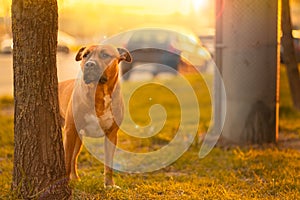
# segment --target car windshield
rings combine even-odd
[[[167,31],[151,30],[143,30],[135,32],[134,32],[128,43],[128,49],[137,48],[153,47],[158,48],[164,48],[168,46],[170,44],[171,40],[171,32]]]

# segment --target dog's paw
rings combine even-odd
[[[81,180],[79,176],[77,175],[75,175],[71,174],[70,176],[70,180],[74,181],[75,182],[80,182]]]
[[[117,185],[105,185],[104,183],[104,188],[107,189],[120,189],[122,188]]]

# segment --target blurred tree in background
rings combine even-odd
[[[286,65],[289,82],[293,103],[295,108],[300,111],[300,76],[295,51],[293,40],[292,30],[293,30],[291,21],[290,6],[290,1],[288,0],[282,0],[282,24],[281,22],[282,28],[282,45],[284,50],[283,53],[283,59]]]

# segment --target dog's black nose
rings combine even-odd
[[[90,61],[86,62],[84,66],[86,67],[84,68],[91,69],[92,69],[96,67],[97,65],[95,61]]]

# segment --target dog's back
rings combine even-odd
[[[64,81],[59,83],[58,89],[59,93],[59,99],[60,113],[62,120],[62,126],[64,126],[65,116],[66,116],[66,112],[70,103],[70,101],[74,87],[75,81],[73,78],[72,80],[70,80]]]

